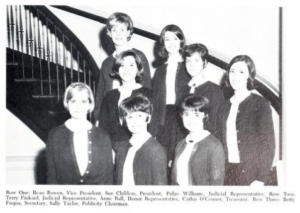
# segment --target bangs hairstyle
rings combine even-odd
[[[119,114],[120,120],[124,121],[126,116],[131,113],[136,112],[143,112],[149,114],[150,117],[152,115],[153,107],[153,106],[149,99],[145,96],[141,94],[140,94],[138,95],[124,99],[121,103],[119,107]]]
[[[206,97],[198,95],[189,95],[184,99],[180,105],[180,108],[179,108],[181,116],[183,115],[183,113],[187,111],[202,112],[204,113],[206,117],[208,116],[209,108],[209,101]]]
[[[133,23],[131,18],[127,14],[119,12],[116,12],[109,16],[108,20],[107,18],[106,26],[109,31],[114,27],[115,23],[121,23],[126,25],[128,30],[130,31],[130,35],[127,40],[130,41],[131,37],[133,33]]]
[[[206,64],[208,60],[209,51],[208,50],[206,46],[202,44],[198,43],[195,44],[187,45],[184,50],[183,54],[183,58],[185,62],[187,57],[191,57],[193,54],[198,53],[200,56],[204,64]]]
[[[182,56],[183,50],[185,47],[186,42],[185,37],[182,30],[176,25],[167,25],[162,31],[159,38],[158,45],[158,55],[163,58],[168,58],[168,53],[165,47],[164,41],[165,39],[165,34],[167,31],[172,32],[179,38],[180,42],[180,48],[179,52]]]
[[[119,74],[119,69],[121,66],[123,62],[124,58],[129,57],[127,56],[132,56],[135,60],[138,70],[137,74],[135,79],[137,83],[141,82],[143,79],[143,75],[142,77],[143,71],[143,65],[141,60],[137,54],[133,51],[132,50],[128,50],[119,54],[114,63],[112,68],[113,72],[109,75],[112,77],[117,79],[122,80]]]
[[[68,101],[73,98],[76,93],[77,92],[84,91],[87,93],[89,102],[90,104],[89,112],[92,112],[95,106],[94,97],[91,89],[87,84],[79,82],[75,82],[77,83],[72,83],[72,84],[68,86],[64,94],[64,96],[63,103],[65,108],[68,109]]]
[[[256,69],[255,65],[253,61],[249,56],[245,55],[239,55],[235,57],[234,57],[229,64],[228,67],[226,74],[226,85],[230,87],[229,76],[230,69],[234,63],[241,62],[245,62],[246,66],[247,65],[249,73],[249,77],[247,83],[247,88],[248,90],[252,90],[255,89],[255,84],[254,84],[256,73]]]

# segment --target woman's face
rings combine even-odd
[[[112,27],[111,31],[108,31],[109,36],[111,37],[114,44],[114,45],[118,46],[122,46],[128,43],[127,42],[130,32],[127,28],[126,24],[122,23],[119,23],[115,22],[113,27]]]
[[[135,81],[136,76],[138,72],[138,70],[136,62],[133,56],[128,56],[124,58],[119,69],[119,73],[120,77],[121,78],[123,82],[130,82]]]
[[[180,49],[180,45],[181,41],[180,40],[175,33],[174,33],[170,31],[166,31],[164,38],[164,44],[166,49],[169,54],[173,54],[178,53]]]
[[[86,119],[88,111],[89,111],[91,105],[90,104],[88,95],[87,91],[81,90],[82,91],[78,91],[74,92],[73,97],[67,102],[68,106],[68,109],[70,114],[73,119]]]
[[[186,129],[190,131],[188,132],[196,132],[203,128],[203,120],[205,116],[204,112],[196,112],[192,110],[186,110],[188,111],[184,111],[182,115],[183,121],[183,123]]]
[[[247,89],[247,84],[249,77],[250,77],[248,68],[245,62],[241,61],[235,63],[230,67],[229,74],[229,81],[231,86],[235,91]]]
[[[189,57],[186,57],[186,60],[185,65],[186,63],[186,68],[189,74],[193,77],[197,76],[198,75],[203,71],[204,67],[204,63],[199,53],[197,52],[193,54]]]

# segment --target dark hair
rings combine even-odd
[[[168,58],[168,53],[165,47],[164,41],[165,37],[165,33],[168,31],[172,32],[179,38],[180,42],[180,48],[179,53],[182,54],[186,42],[185,37],[182,30],[176,25],[172,25],[174,24],[170,25],[167,25],[162,31],[159,38],[158,45],[158,55],[163,58]]]
[[[186,111],[203,112],[205,116],[203,121],[204,123],[204,127],[206,127],[206,124],[209,118],[208,116],[209,110],[209,99],[203,96],[197,95],[190,94],[192,95],[188,95],[181,103],[179,107],[179,111],[181,116],[183,116],[183,113]]]
[[[137,54],[134,51],[130,50],[126,50],[128,51],[121,52],[117,57],[113,65],[112,70],[113,72],[109,75],[112,77],[117,79],[122,80],[120,77],[119,73],[119,69],[121,66],[123,62],[124,58],[129,57],[127,56],[131,56],[134,58],[137,65],[138,71],[135,79],[137,83],[138,82],[141,82],[143,78],[142,74],[143,72],[143,65],[141,60]]]
[[[198,53],[200,56],[203,62],[206,63],[208,59],[209,52],[206,46],[202,44],[198,43],[194,43],[196,44],[191,44],[186,46],[183,53],[183,58],[185,61],[187,57],[191,57],[194,53]]]
[[[249,73],[249,76],[247,84],[247,89],[250,90],[255,89],[254,81],[255,79],[256,74],[256,70],[255,65],[253,61],[249,56],[245,55],[239,55],[235,57],[234,57],[229,64],[228,67],[226,74],[226,85],[229,86],[230,86],[229,79],[229,75],[230,69],[234,63],[240,62],[244,62],[247,65]]]
[[[150,101],[146,96],[142,94],[138,94],[138,95],[124,99],[119,106],[119,115],[120,119],[124,121],[125,117],[129,114],[134,112],[138,112],[138,111],[147,113],[150,117],[152,115],[153,107],[152,103]]]
[[[127,14],[119,12],[116,12],[109,16],[108,20],[107,18],[106,26],[109,31],[111,31],[111,29],[115,26],[111,23],[114,21],[117,23],[122,23],[126,25],[128,30],[130,31],[130,36],[128,37],[128,41],[130,40],[133,33],[133,23],[131,18]]]

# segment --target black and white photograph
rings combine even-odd
[[[59,4],[48,2],[44,5],[38,4],[5,2],[2,19],[5,30],[3,56],[6,71],[3,77],[3,137],[3,178],[1,190],[4,198],[1,207],[7,212],[18,212],[27,209],[42,211],[131,211],[167,209],[180,211],[202,209],[214,212],[229,208],[235,213],[242,205],[248,213],[261,208],[280,212],[287,208],[293,213],[297,207],[297,185],[298,167],[297,140],[298,124],[297,53],[297,24],[292,16],[297,10],[292,3],[233,5],[224,3],[207,5],[191,1],[167,3],[123,3],[87,2]]]

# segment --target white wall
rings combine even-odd
[[[14,115],[10,111],[6,110],[6,184],[35,184],[34,169],[36,165],[36,157],[38,156],[39,152],[45,149],[45,143],[21,121]]]
[[[91,6],[77,6],[75,7],[105,17],[107,17],[114,12],[124,12],[131,16],[135,26],[159,34],[163,27],[169,24],[176,24],[182,28],[189,43],[193,43],[197,42],[205,44],[213,54],[228,62],[235,56],[241,54],[247,54],[253,59],[256,65],[258,74],[269,81],[277,90],[279,87],[279,8],[275,7],[264,8],[252,7],[194,7],[183,5],[180,7],[166,7],[132,6],[128,7],[120,6],[109,7],[95,5]]]

